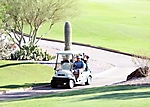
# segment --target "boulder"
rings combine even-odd
[[[132,79],[136,79],[142,77],[147,77],[148,76],[150,72],[150,68],[147,66],[143,67],[144,68],[140,67],[127,76],[127,81]]]

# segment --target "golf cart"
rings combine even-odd
[[[83,61],[85,54],[84,52],[74,51],[59,51],[61,52],[57,52],[55,68],[53,69],[56,71],[54,76],[52,78],[51,83],[51,87],[53,88],[57,88],[59,86],[67,86],[67,88],[71,88],[70,89],[74,87],[75,85],[80,84],[90,85],[92,80],[92,75],[90,69],[86,68],[86,65],[85,68],[81,74],[81,79],[79,82],[77,79],[77,75],[75,74],[73,74],[74,68],[74,64],[76,56],[79,55],[81,56]],[[64,59],[66,60],[63,60]]]

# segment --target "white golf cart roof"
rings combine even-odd
[[[86,53],[82,51],[70,50],[68,51],[60,51],[55,54],[69,54],[67,55],[74,54],[72,55],[76,54],[83,53]]]

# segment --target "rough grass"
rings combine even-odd
[[[53,68],[49,66],[39,64],[27,63],[23,63],[15,61],[0,61],[0,91],[3,90],[18,88],[34,86],[34,85],[38,85],[49,84],[51,79],[54,74]]]

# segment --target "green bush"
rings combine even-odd
[[[19,50],[18,50],[11,54],[11,59],[14,60],[28,60],[43,61],[47,61],[51,60],[55,58],[55,56],[51,56],[51,55],[46,52],[48,51],[43,52],[43,50],[36,45],[28,44],[30,45],[25,45]]]

